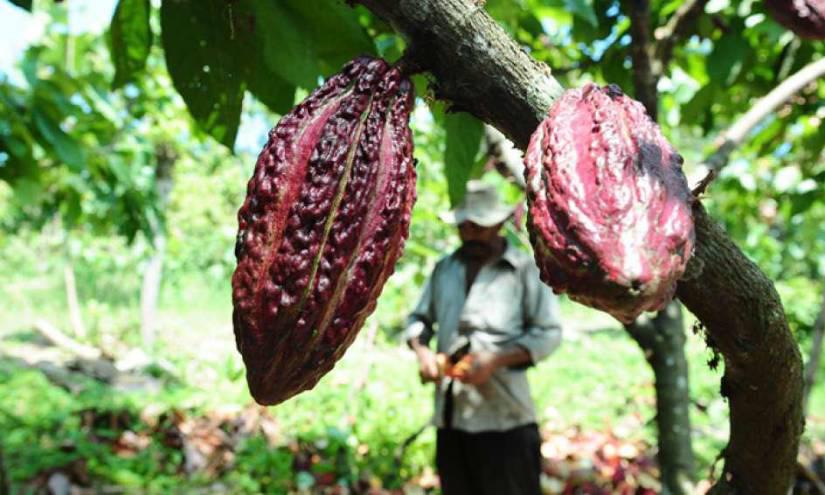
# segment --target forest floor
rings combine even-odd
[[[0,332],[0,482],[16,493],[370,493],[437,493],[437,480],[432,467],[434,431],[426,426],[431,412],[431,388],[419,383],[412,354],[384,332],[370,332],[370,322],[342,361],[313,389],[273,409],[256,406],[249,397],[226,310],[181,305],[161,313],[159,340],[153,359],[135,348],[133,337],[107,330],[118,316],[102,312],[89,338],[105,356],[83,358],[46,340],[36,329],[45,320],[6,313]],[[546,494],[577,488],[580,493],[659,493],[655,455],[653,376],[637,346],[607,317],[565,302],[562,307],[566,330],[564,344],[553,356],[528,372],[542,425]],[[698,459],[697,479],[708,478],[727,437],[727,405],[717,392],[721,371],[708,368],[709,351],[687,326],[694,447]],[[825,454],[825,385],[819,384],[814,391],[802,455],[808,464]],[[56,324],[65,324],[59,313],[46,314]]]

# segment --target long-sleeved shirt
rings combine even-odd
[[[405,335],[407,341],[416,337],[426,345],[436,335],[438,352],[448,353],[462,334],[471,342],[470,352],[485,350],[496,352],[519,346],[527,350],[533,365],[546,357],[561,343],[561,327],[558,321],[558,302],[551,290],[540,281],[538,269],[529,255],[509,244],[502,255],[484,265],[479,271],[469,291],[465,296],[466,264],[456,252],[440,260],[427,281],[419,302],[408,319]],[[505,430],[537,421],[524,367],[497,368],[487,383],[476,386],[453,380],[453,410],[451,427],[469,432]],[[444,379],[436,386],[434,424],[443,428],[444,405],[450,379]]]

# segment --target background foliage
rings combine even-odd
[[[277,425],[278,434],[252,433],[233,446],[232,460],[221,469],[186,471],[186,454],[163,438],[190,418],[213,418],[217,411],[245,411],[250,404],[231,334],[228,279],[234,267],[235,216],[258,150],[278,116],[358,53],[378,54],[394,61],[404,53],[404,40],[364,9],[332,0],[165,0],[119,0],[106,33],[73,31],[73,5],[15,1],[0,8],[32,10],[44,32],[0,72],[0,277],[6,296],[0,300],[0,427],[6,468],[15,488],[36,487],[40,478],[83,459],[87,485],[117,485],[161,493],[177,487],[254,493],[306,489],[325,480],[351,487],[364,483],[397,488],[412,480],[426,488],[433,438],[431,431],[412,444],[398,473],[392,463],[397,444],[423,424],[429,413],[429,389],[417,385],[413,361],[395,338],[434,260],[456,247],[456,238],[437,216],[461,199],[467,178],[481,176],[501,184],[511,202],[521,201],[520,193],[487,168],[481,122],[434,100],[438,90],[416,76],[417,106],[413,121],[419,179],[411,235],[405,253],[369,324],[379,327],[376,345],[361,342],[316,389],[261,416]],[[825,271],[825,159],[825,84],[820,80],[758,126],[708,193],[706,203],[740,246],[775,281],[803,350],[821,301]],[[710,149],[714,137],[789,74],[825,53],[825,43],[801,41],[767,18],[760,2],[709,1],[695,34],[676,47],[659,87],[662,128],[685,156],[688,175]],[[570,339],[554,357],[530,373],[543,420],[591,430],[604,429],[652,443],[652,378],[641,354],[609,318],[566,302],[562,305]],[[534,57],[548,63],[565,86],[613,82],[631,92],[628,21],[619,2],[603,0],[487,0],[485,7]],[[68,313],[62,269],[73,266],[89,343],[122,357],[139,345],[141,275],[154,251],[153,237],[162,231],[167,236],[156,361],[169,364],[151,369],[152,382],[133,389],[82,377],[76,386],[54,385],[36,364],[42,360],[60,362],[31,329],[43,317],[63,326]],[[706,367],[707,354],[698,338],[691,337],[689,348],[700,477],[704,477],[726,437],[727,408],[717,392],[718,372]],[[817,386],[805,442],[824,438],[825,389]],[[159,202],[158,177],[168,155],[175,156],[169,205]],[[654,24],[663,25],[681,2],[653,0]],[[141,449],[117,450],[125,431],[151,440]],[[508,238],[527,247],[525,232],[511,225]],[[165,426],[153,428],[144,415]]]

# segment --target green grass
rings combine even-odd
[[[89,378],[72,393],[54,385],[39,371],[23,366],[17,356],[39,346],[29,321],[42,313],[59,323],[67,321],[59,289],[44,290],[29,299],[26,314],[8,300],[0,306],[0,424],[7,467],[14,485],[24,491],[26,482],[47,468],[63,466],[74,459],[85,459],[93,483],[152,493],[201,491],[218,481],[232,493],[280,492],[308,481],[309,472],[295,472],[295,441],[319,455],[320,460],[312,466],[313,473],[330,473],[344,483],[376,476],[386,486],[396,486],[432,465],[434,434],[429,429],[412,444],[399,471],[393,457],[399,444],[430,418],[432,388],[419,384],[413,355],[393,339],[382,337],[375,349],[367,350],[361,338],[316,388],[269,411],[279,427],[281,442],[271,447],[261,435],[246,438],[235,448],[234,468],[215,478],[204,475],[186,476],[180,472],[181,450],[167,446],[139,417],[149,408],[162,411],[178,410],[192,418],[217,410],[251,405],[231,329],[229,296],[203,283],[168,287],[160,315],[158,355],[172,363],[178,380],[162,381],[160,389],[117,390]],[[564,323],[569,329],[605,329],[596,331],[569,331],[561,349],[528,373],[541,420],[586,429],[612,429],[617,435],[655,443],[653,374],[635,343],[609,318],[565,301],[562,305]],[[727,404],[718,394],[720,371],[711,371],[706,363],[710,355],[699,338],[687,332],[691,397],[705,409],[691,408],[698,476],[704,476],[727,439]],[[113,343],[115,353],[137,344],[138,326],[135,308],[97,302],[84,308],[93,341]],[[133,457],[116,456],[110,445],[126,428],[151,435],[152,443]],[[84,425],[83,411],[121,415],[125,425]],[[811,411],[825,411],[825,386],[819,384],[812,398]],[[810,423],[805,439],[824,438],[822,421]],[[396,325],[399,309],[383,307],[377,315],[395,314],[384,330]],[[361,391],[353,387],[366,370],[369,378]]]

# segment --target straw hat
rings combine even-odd
[[[491,227],[504,222],[513,214],[514,208],[502,203],[494,186],[478,180],[472,180],[467,183],[467,189],[464,198],[458,206],[449,212],[440,215],[441,219],[446,222],[455,225],[468,221],[484,227]]]

